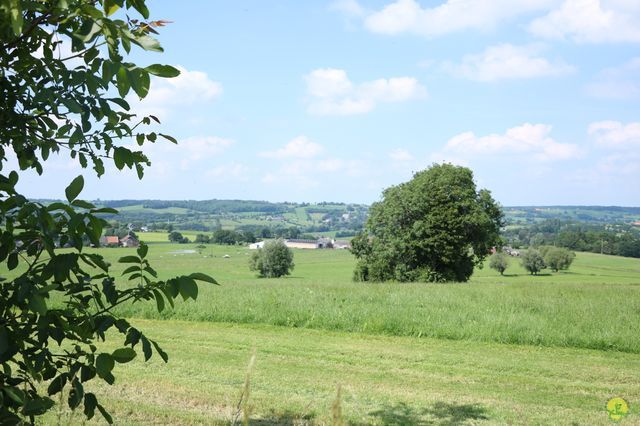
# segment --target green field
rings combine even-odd
[[[118,310],[120,315],[131,318],[167,349],[172,359],[168,365],[138,362],[118,367],[116,388],[100,387],[99,392],[114,410],[120,424],[152,423],[173,424],[228,424],[232,419],[250,355],[255,348],[257,359],[251,389],[252,422],[256,424],[330,424],[337,385],[343,386],[341,402],[345,421],[356,424],[608,424],[604,406],[608,398],[619,395],[631,403],[632,412],[621,424],[640,423],[640,265],[640,260],[580,253],[569,271],[532,277],[514,263],[503,277],[487,268],[478,271],[467,284],[366,284],[350,282],[354,258],[346,251],[295,250],[296,267],[291,277],[269,280],[255,278],[247,268],[248,249],[241,247],[208,246],[202,253],[183,253],[195,245],[153,244],[148,257],[163,277],[195,271],[212,274],[222,286],[201,286],[198,302],[179,303],[173,312],[154,313],[155,303],[135,305]],[[132,253],[131,249],[99,249],[118,268],[117,257]]]

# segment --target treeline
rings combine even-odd
[[[640,258],[640,229],[631,225],[621,224],[613,224],[603,225],[579,223],[552,219],[530,226],[517,228],[512,227],[502,232],[506,242],[515,248],[526,246],[536,246],[549,245],[567,248],[571,250]]]
[[[116,200],[100,201],[99,204],[108,207],[116,208],[141,205],[145,208],[152,209],[157,209],[182,208],[198,212],[203,212],[212,214],[225,213],[252,212],[259,212],[273,214],[284,213],[289,211],[295,206],[282,203],[273,203],[265,201],[225,200],[217,200]]]

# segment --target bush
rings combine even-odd
[[[259,277],[274,278],[289,275],[294,266],[293,257],[293,252],[287,247],[282,239],[276,240],[265,243],[264,247],[253,253],[249,260],[249,266],[251,271],[257,271]]]
[[[497,271],[503,276],[505,270],[509,267],[509,260],[508,255],[503,252],[495,252],[491,257],[489,267]]]
[[[531,248],[527,250],[521,255],[521,259],[522,265],[529,273],[533,275],[537,275],[541,270],[546,268],[546,265],[544,261],[543,256],[539,250]]]
[[[555,272],[568,269],[575,257],[575,253],[565,248],[557,247],[546,247],[543,252],[541,249],[541,251],[544,259],[544,263],[551,269]]]

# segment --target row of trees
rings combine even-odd
[[[507,243],[516,248],[520,246],[532,246],[553,245],[573,250],[640,258],[640,228],[627,224],[587,224],[551,219],[534,225],[504,230],[503,235]]]
[[[523,252],[520,258],[523,268],[533,275],[537,275],[542,270],[548,268],[555,272],[568,269],[575,258],[575,253],[565,248],[549,246],[543,246],[538,248],[531,248]],[[503,252],[496,252],[491,256],[489,266],[503,275],[510,263],[510,256]]]

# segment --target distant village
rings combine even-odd
[[[284,242],[286,246],[290,248],[307,249],[350,249],[352,244],[347,240],[339,240],[323,237],[316,239],[285,239]],[[249,249],[259,249],[263,247],[266,241],[260,241],[249,245]]]

